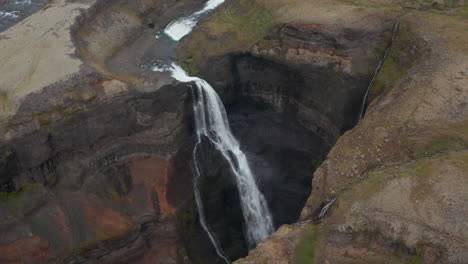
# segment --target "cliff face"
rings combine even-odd
[[[250,256],[235,263],[463,263],[466,259],[466,216],[467,192],[466,175],[467,109],[466,49],[463,44],[466,40],[466,18],[462,6],[435,3],[432,7],[410,2],[330,2],[287,3],[264,3],[264,8],[270,9],[277,22],[289,22],[278,30],[288,34],[266,35],[249,52],[289,64],[310,63],[315,66],[336,63],[338,72],[355,74],[359,71],[353,67],[354,55],[372,51],[372,38],[370,33],[352,34],[354,28],[371,31],[363,23],[370,21],[389,30],[390,24],[400,18],[400,30],[382,70],[378,76],[371,92],[372,101],[363,120],[354,128],[341,136],[323,163],[314,174],[311,195],[302,212],[299,226],[285,226],[251,252]],[[317,217],[323,206],[335,198],[336,202],[332,205],[327,218],[319,225],[310,225],[311,220]],[[302,31],[320,37],[322,46],[298,36]],[[213,33],[208,25],[200,28],[201,34],[220,36],[229,35]],[[379,41],[389,41],[382,28],[382,40],[375,40],[374,47],[379,47]],[[345,49],[350,46],[349,39],[356,41],[355,49]],[[332,36],[336,31],[341,38],[327,39],[325,35]],[[360,60],[357,65],[373,65],[369,59],[367,64]],[[335,89],[328,85],[322,89]]]
[[[324,2],[316,1],[254,2],[268,13],[247,11],[256,10],[243,1],[246,11],[231,11],[242,9],[242,5],[232,3],[199,28],[185,43],[188,47],[179,53],[184,58],[188,58],[187,64],[198,63],[200,72],[219,86],[226,75],[203,65],[207,57],[217,58],[224,53],[247,52],[255,56],[252,60],[270,60],[269,68],[234,59],[234,65],[241,65],[238,89],[230,93],[245,94],[254,100],[273,105],[276,111],[285,112],[283,96],[287,93],[296,100],[292,105],[303,103],[326,117],[326,122],[320,122],[321,118],[311,118],[315,126],[327,131],[344,131],[355,113],[346,105],[355,106],[360,103],[353,99],[353,86],[363,88],[365,81],[359,82],[360,77],[367,81],[376,64],[376,60],[389,40],[391,25],[399,18],[400,28],[387,59],[370,92],[371,103],[364,119],[354,128],[340,137],[323,163],[314,174],[311,195],[302,212],[299,225],[281,227],[273,236],[262,243],[245,258],[235,263],[463,263],[466,258],[465,209],[467,203],[466,190],[466,142],[467,110],[466,49],[462,46],[466,39],[466,17],[462,3],[422,3],[407,1],[394,1]],[[323,206],[337,197],[324,222],[318,225],[310,225],[311,220],[316,218]],[[257,31],[256,38],[250,36],[250,27],[255,27],[255,21],[270,21],[265,16],[274,21],[268,31]],[[296,76],[283,81],[274,68],[277,62]],[[302,73],[310,79],[302,83],[300,92],[295,91]],[[333,124],[338,130],[328,129],[326,124]],[[241,31],[247,28],[246,37]]]
[[[189,162],[192,145],[192,116],[188,86],[173,84],[164,85],[151,80],[143,81],[139,78],[144,71],[121,74],[105,70],[111,54],[115,55],[132,36],[143,36],[151,17],[165,8],[155,7],[153,1],[55,1],[0,35],[3,61],[1,65],[2,113],[1,128],[2,132],[0,182],[0,263],[46,263],[50,262],[149,263],[156,259],[176,261],[187,257],[178,235],[178,213],[190,200],[192,189]],[[193,3],[178,12],[187,12],[198,4]],[[169,11],[174,3],[168,1]],[[137,70],[138,65],[130,65]]]
[[[18,121],[23,117],[25,123],[40,122],[40,129],[8,142],[3,148],[5,166],[2,172],[2,242],[8,245],[1,248],[3,261],[23,259],[38,250],[33,243],[30,254],[28,249],[15,251],[10,249],[15,243],[24,246],[18,239],[25,239],[24,244],[41,242],[41,257],[66,255],[68,249],[79,248],[69,252],[79,260],[92,259],[105,256],[109,263],[115,263],[112,256],[125,246],[125,258],[117,257],[122,263],[154,254],[168,254],[175,259],[180,247],[176,237],[176,222],[173,215],[191,195],[191,176],[188,164],[180,161],[190,159],[189,120],[191,115],[187,110],[187,86],[167,86],[157,92],[145,94],[130,94],[114,97],[111,101],[88,105],[87,109],[68,115],[63,115],[55,109],[48,109],[37,116],[38,120],[28,120],[29,112],[21,110],[16,117],[19,127],[25,124]],[[164,244],[164,250],[157,245],[147,246],[145,240],[151,240],[155,237],[165,237],[160,243]]]
[[[409,1],[301,1],[231,0],[204,20],[177,48],[177,57],[186,70],[209,81],[222,97],[233,132],[240,141],[274,216],[278,231],[235,263],[461,263],[466,260],[468,185],[466,179],[468,119],[466,6],[457,1],[433,2]],[[155,60],[174,49],[170,44],[154,42],[154,35],[173,19],[190,13],[202,5],[204,1],[55,1],[0,35],[1,128],[0,161],[0,263],[41,263],[45,262],[104,263],[220,263],[199,225],[192,195],[192,177],[190,163],[193,145],[193,127],[190,85],[178,84],[166,74],[149,71]],[[208,221],[229,256],[235,260],[247,254],[237,190],[225,162],[207,146],[201,188]],[[356,125],[362,100],[374,70],[391,38],[393,25],[398,18],[401,26],[384,65],[369,94],[370,103],[364,119]],[[324,219],[318,219],[319,211],[334,200]]]

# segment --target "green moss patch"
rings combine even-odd
[[[463,5],[457,0],[444,0],[443,3],[439,3],[434,0],[419,0],[419,2],[423,4],[425,8],[425,10],[427,10],[433,13],[441,15],[446,15],[450,16],[464,19],[468,18],[468,1],[464,1]]]
[[[6,114],[6,113],[10,113],[14,111],[15,111],[16,106],[14,101],[13,99],[12,92],[7,90],[3,90],[1,91],[0,92],[0,110]]]
[[[193,56],[191,56],[186,58],[181,62],[181,66],[190,76],[194,76],[199,75],[199,72],[198,67]]]
[[[27,184],[20,189],[16,191],[12,192],[0,192],[0,200],[5,202],[6,201],[10,201],[14,200],[19,197],[24,192],[28,192],[33,186],[29,184]]]
[[[114,201],[120,204],[124,204],[125,202],[125,196],[130,193],[129,192],[129,188],[124,181],[115,179],[117,181],[114,183],[106,189],[107,197],[105,196],[102,198],[109,198]],[[99,195],[99,192],[96,193]]]
[[[243,40],[251,43],[263,37],[274,24],[274,18],[267,10],[252,0],[239,0],[234,2],[228,8],[214,16],[208,25],[210,31],[214,34],[224,34],[227,32],[231,32],[235,34],[239,34],[239,38]]]
[[[34,184],[29,184],[25,185],[17,191],[13,192],[0,192],[0,203],[3,208],[7,209],[9,215],[13,215],[18,218],[23,218],[39,207],[46,200],[47,196],[47,191],[45,187],[41,184],[36,183]]]
[[[352,205],[357,201],[364,201],[369,199],[379,192],[391,181],[397,178],[409,177],[411,180],[410,201],[418,201],[426,199],[432,196],[434,192],[433,187],[434,181],[429,180],[439,174],[437,170],[441,167],[449,165],[455,168],[459,171],[463,171],[468,169],[468,153],[464,152],[455,152],[453,153],[444,153],[432,159],[423,159],[411,163],[399,165],[392,165],[392,167],[382,168],[377,168],[369,172],[367,179],[350,190],[338,199],[340,205],[332,217],[335,218],[345,217]]]
[[[51,257],[49,259],[49,263],[66,263],[73,262],[70,260],[75,260],[78,258],[87,258],[95,251],[108,251],[121,245],[123,241],[131,236],[134,230],[129,230],[124,232],[114,234],[110,234],[99,232],[98,231],[97,236],[98,240],[82,242],[79,247],[73,248],[66,248],[61,250]]]
[[[193,236],[196,231],[198,221],[197,216],[198,218],[197,211],[194,197],[192,196],[187,202],[187,206],[186,210],[182,212],[178,219],[177,225],[178,231],[181,235],[181,236],[184,240],[188,240]]]
[[[97,232],[96,235],[99,241],[103,242],[101,241],[111,242],[123,240],[129,236],[132,232],[132,230],[129,230],[129,231],[118,233],[110,234],[112,233],[101,232]]]
[[[412,255],[407,263],[408,264],[423,264],[423,260],[421,256],[419,255],[413,255],[413,257]]]
[[[382,9],[387,8],[392,8],[395,10],[402,9],[423,11],[434,12],[441,14],[453,16],[461,16],[466,15],[467,11],[466,11],[468,3],[466,0],[464,4],[460,4],[460,0],[444,0],[442,4],[440,1],[430,0],[403,1],[380,1],[358,0],[336,0],[339,2],[348,5],[366,8]]]
[[[374,2],[370,1],[354,0],[338,0],[338,2],[340,2],[344,4],[360,7],[371,8],[381,8],[396,7],[399,5],[391,3]]]
[[[397,35],[393,42],[386,59],[371,88],[369,95],[369,101],[371,101],[380,95],[386,88],[390,86],[404,74],[414,63],[415,59],[419,56],[414,48],[416,42],[406,24],[400,23]],[[382,58],[387,46],[391,40],[391,33],[387,37],[382,40],[378,53],[381,54],[378,58]]]
[[[0,202],[5,202],[9,207],[16,208],[20,209],[26,207],[28,204],[32,204],[44,195],[46,191],[43,185],[36,183],[32,184],[27,184],[22,187],[18,190],[14,192],[0,192]]]
[[[297,264],[315,264],[316,262],[316,251],[318,243],[318,229],[315,225],[310,232],[303,238],[301,242],[296,246],[294,256],[294,263]]]
[[[457,150],[464,149],[468,147],[468,142],[467,142],[460,138],[446,137],[438,137],[433,139],[428,143],[428,144],[424,146],[416,152],[416,157],[418,158],[430,156],[436,153],[444,151]]]
[[[440,152],[455,151],[466,149],[468,149],[468,121],[445,127],[435,127],[430,129],[426,129],[422,131],[418,131],[404,139],[406,145],[413,149],[413,154],[416,159],[432,156]]]
[[[253,0],[239,0],[227,2],[226,6],[222,7],[211,16],[206,22],[202,23],[199,27],[181,46],[179,50],[179,58],[181,59],[183,67],[190,73],[194,74],[198,72],[198,66],[205,57],[215,56],[232,52],[239,52],[248,50],[257,42],[264,37],[275,24],[275,20],[271,13],[260,4]]]

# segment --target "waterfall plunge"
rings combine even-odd
[[[246,226],[246,233],[249,246],[253,247],[268,236],[274,231],[272,217],[263,194],[259,190],[245,155],[240,149],[239,143],[232,134],[228,123],[225,109],[219,97],[213,88],[206,81],[196,77],[191,77],[179,66],[173,63],[171,68],[167,69],[171,72],[172,77],[182,82],[194,82],[194,106],[195,121],[197,136],[197,147],[201,142],[201,138],[206,137],[210,140],[228,162],[233,173],[235,175],[240,197],[242,210]],[[195,172],[199,174],[198,165],[195,156]],[[201,175],[196,175],[195,181]]]
[[[194,169],[194,194],[201,226],[207,234],[219,257],[229,264],[230,261],[223,251],[219,242],[215,235],[210,229],[206,222],[202,200],[198,187],[198,180],[200,176],[199,165],[196,156],[198,147],[201,143],[202,136],[208,138],[229,164],[231,170],[235,176],[240,198],[242,211],[246,227],[246,236],[250,249],[274,232],[273,220],[264,196],[259,190],[245,155],[240,149],[239,143],[232,134],[228,123],[225,109],[219,97],[213,88],[206,81],[199,78],[189,76],[181,67],[174,63],[169,66],[164,63],[159,66],[154,66],[151,70],[161,72],[170,72],[173,78],[181,82],[192,82],[196,85],[192,89],[194,101],[194,111],[197,141],[193,151]],[[222,4],[225,0],[208,0],[202,9],[188,16],[173,21],[165,28],[164,33],[175,41],[178,41],[190,33],[203,15],[211,11]]]

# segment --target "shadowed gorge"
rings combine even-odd
[[[0,1],[0,224],[0,263],[67,263],[254,264],[435,263],[462,264],[467,258],[468,185],[466,181],[468,136],[467,123],[468,109],[466,3],[459,1],[359,0],[355,1],[249,0],[110,0]]]

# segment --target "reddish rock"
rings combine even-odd
[[[70,222],[69,220],[61,208],[58,208],[55,213],[54,215],[55,217],[55,221],[57,228],[59,231],[62,237],[68,244],[67,246],[71,246],[73,240],[70,228]]]
[[[133,224],[131,220],[127,217],[120,213],[106,206],[100,198],[96,196],[91,194],[86,197],[84,209],[85,214],[87,219],[87,226],[97,234],[103,234],[107,235],[114,234],[119,234],[127,232],[131,228]]]
[[[130,202],[137,207],[142,207],[149,211],[153,211],[158,208],[155,208],[153,195],[156,193],[160,212],[163,217],[173,213],[174,209],[172,205],[168,201],[167,197],[168,193],[168,175],[169,161],[155,157],[134,157],[127,160],[133,180],[133,187],[128,197]]]
[[[0,246],[0,263],[4,264],[35,263],[44,263],[46,258],[49,256],[49,242],[37,236],[30,237],[17,240],[9,244],[4,246]]]
[[[147,252],[143,258],[142,263],[148,264],[152,264],[156,260],[161,263],[173,263],[177,262],[178,250],[181,247],[177,243],[176,239],[172,238],[173,239],[166,239],[155,241],[155,243],[149,251]]]

